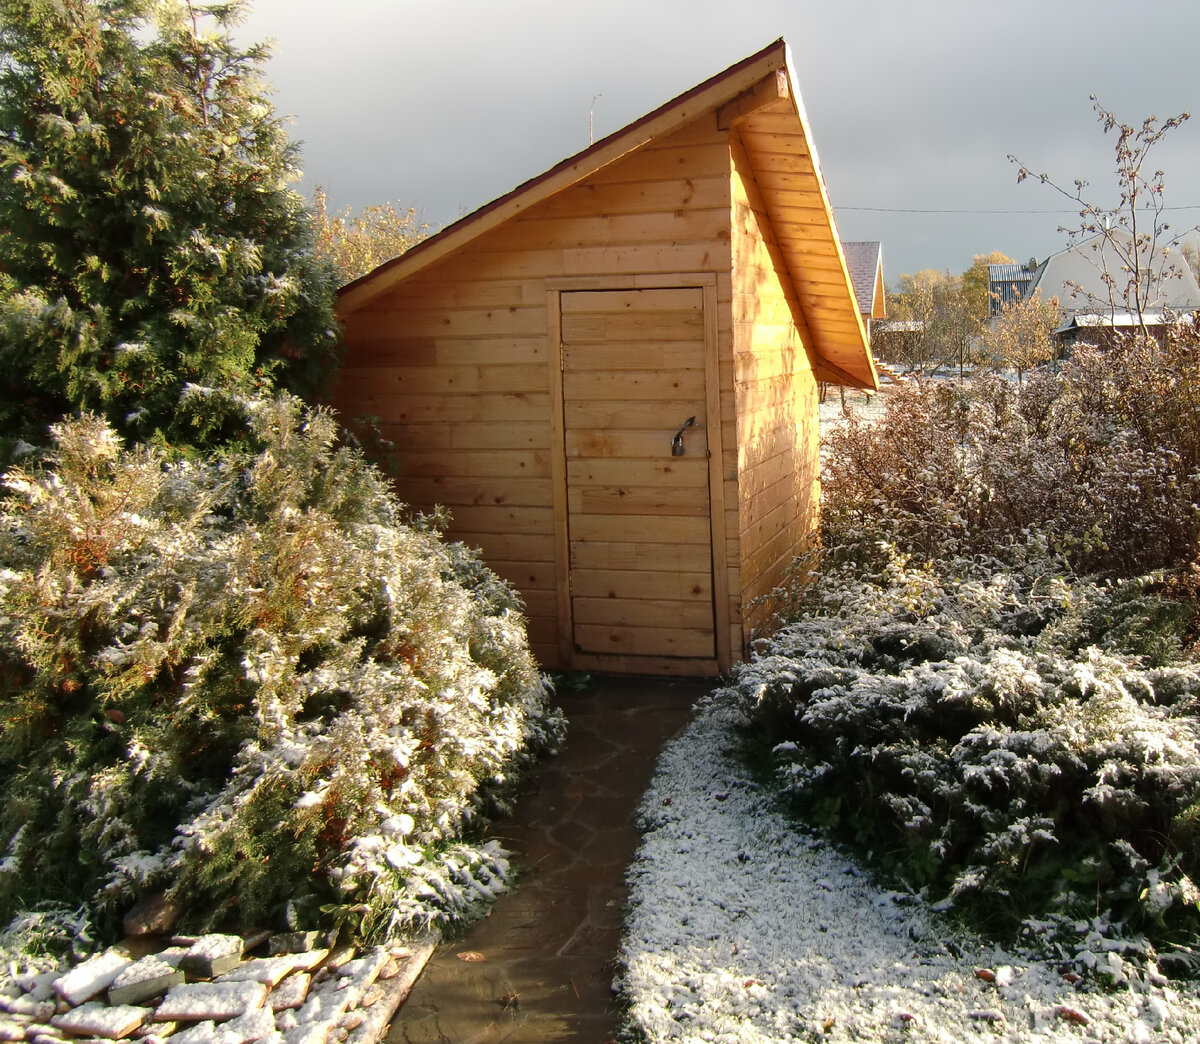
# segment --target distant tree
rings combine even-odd
[[[1058,299],[1043,301],[1039,292],[1035,292],[1030,298],[998,303],[998,313],[982,336],[984,351],[998,368],[1015,369],[1020,384],[1026,371],[1054,359],[1057,348],[1053,333],[1058,323]]]
[[[962,274],[962,290],[971,314],[981,320],[986,320],[989,314],[990,292],[989,265],[1012,263],[1014,260],[1000,251],[992,251],[987,254],[978,254],[973,256],[973,264]]]
[[[288,184],[296,178],[296,151],[272,110],[261,72],[266,49],[236,45],[230,33],[245,12],[244,0],[202,4],[188,0],[0,0],[0,406],[0,436],[44,442],[49,422],[70,411],[99,410],[126,438],[209,445],[244,429],[243,419],[225,397],[180,395],[187,385],[238,392],[278,381],[301,392],[313,389],[333,359],[337,340],[332,313],[333,269],[316,253],[307,204]]]
[[[419,221],[415,209],[398,207],[392,202],[365,207],[355,216],[349,207],[334,214],[329,213],[326,192],[319,187],[314,194],[313,215],[316,231],[316,241],[319,252],[333,263],[343,285],[369,272],[383,263],[406,252],[429,234],[428,225]]]
[[[917,324],[908,339],[908,358],[900,360],[914,368],[934,372],[945,366],[957,366],[961,375],[973,358],[975,345],[982,322],[973,312],[969,301],[963,291],[963,280],[948,270],[925,269],[911,275],[900,274],[896,291],[889,298],[888,313],[897,319],[913,321]]]
[[[1018,183],[1031,177],[1053,188],[1079,208],[1080,221],[1076,227],[1059,227],[1073,245],[1094,237],[1101,237],[1101,249],[1089,252],[1105,288],[1105,298],[1090,303],[1113,314],[1123,310],[1135,315],[1142,332],[1146,331],[1145,312],[1160,294],[1163,282],[1173,276],[1167,252],[1200,226],[1176,232],[1166,220],[1164,171],[1149,168],[1149,154],[1164,137],[1191,117],[1187,112],[1160,122],[1156,116],[1149,116],[1138,126],[1123,124],[1092,95],[1093,108],[1105,133],[1116,131],[1114,148],[1119,199],[1114,206],[1102,206],[1084,195],[1089,182],[1076,179],[1071,188],[1065,188],[1045,173],[1036,174],[1012,154],[1007,158],[1018,167]]]

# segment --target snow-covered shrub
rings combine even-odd
[[[1058,373],[1040,370],[1020,385],[997,376],[982,377],[964,386],[943,382],[902,389],[890,397],[884,418],[876,424],[853,420],[831,436],[824,486],[823,523],[830,543],[888,540],[926,560],[954,555],[1004,557],[1008,547],[1027,543],[1031,533],[1078,571],[1126,576],[1194,561],[1200,548],[1200,327],[1191,321],[1180,325],[1161,346],[1148,338],[1129,337],[1114,348],[1080,347]]]
[[[1200,929],[1200,672],[1194,661],[1200,567],[1200,327],[1190,321],[1161,343],[1132,337],[1109,349],[1080,348],[1059,372],[1037,372],[1021,385],[995,377],[901,390],[875,425],[852,421],[831,439],[823,483],[823,548],[813,560],[800,561],[779,597],[782,626],[735,676],[730,692],[753,716],[755,742],[772,750],[786,790],[809,818],[854,841],[909,885],[1000,926],[1017,926],[1087,964],[1099,938],[1144,954],[1175,947],[1178,966],[1200,971],[1191,951]]]
[[[58,969],[65,958],[79,961],[92,954],[98,945],[95,930],[84,907],[71,908],[51,903],[39,905],[36,909],[24,911],[0,930],[0,973],[13,977],[22,972]]]
[[[1200,871],[1200,735],[1200,669],[1191,664],[1149,667],[1108,633],[1110,649],[1076,643],[1090,629],[1070,622],[1083,602],[1083,616],[1121,618],[1125,606],[1146,606],[1158,597],[1147,586],[992,572],[959,559],[957,577],[915,567],[893,549],[882,550],[890,565],[869,576],[849,565],[833,567],[806,589],[810,613],[781,628],[737,674],[730,693],[753,715],[755,741],[770,745],[786,792],[809,819],[858,844],[901,882],[1004,929],[1018,925],[1080,951],[1102,915],[1105,934],[1144,954],[1193,941],[1200,930],[1200,892],[1191,881]]]
[[[165,887],[181,897],[194,921],[241,923],[273,919],[286,905],[299,921],[337,918],[371,939],[456,915],[497,889],[507,867],[497,847],[463,840],[464,828],[522,759],[556,744],[562,726],[528,648],[519,601],[471,552],[408,520],[380,474],[338,441],[333,418],[285,397],[248,404],[257,450],[208,460],[174,460],[155,448],[126,448],[104,421],[86,416],[54,427],[54,447],[41,465],[9,472],[0,517],[0,772],[6,794],[0,822],[0,919],[43,901],[83,897],[99,914],[118,912],[143,890]]]

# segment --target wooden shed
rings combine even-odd
[[[399,495],[418,509],[446,506],[453,518],[447,535],[482,548],[486,561],[523,593],[533,647],[545,668],[712,675],[742,658],[767,613],[760,603],[812,538],[819,504],[817,381],[875,389],[877,378],[785,43],[780,40],[475,212],[341,290],[346,359],[330,401],[346,416],[374,415],[397,448],[394,478]]]

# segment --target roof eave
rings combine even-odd
[[[878,390],[879,380],[869,348],[868,337],[847,260],[838,232],[807,115],[794,84],[796,79],[786,45],[783,56],[790,87],[786,115],[773,108],[750,116],[738,129],[768,209],[796,297],[807,318],[819,379],[869,390]],[[780,140],[791,140],[788,172],[781,176],[771,173],[771,157]]]
[[[852,280],[841,243],[832,206],[824,179],[810,123],[798,92],[793,88],[792,94],[797,114],[802,126],[812,160],[813,170],[827,219],[829,232],[837,251],[848,304],[857,332],[857,342],[854,346],[855,366],[837,366],[857,379],[857,386],[867,390],[878,391],[880,384],[869,345],[869,338],[861,313],[858,308]],[[790,48],[784,44],[785,60],[789,76],[794,88],[797,81],[794,70]]]

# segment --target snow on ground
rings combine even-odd
[[[822,439],[834,430],[844,424],[847,416],[852,415],[862,420],[873,421],[878,419],[882,416],[888,396],[897,386],[893,384],[883,384],[879,393],[868,395],[862,391],[851,389],[840,390],[836,387],[829,388],[825,400],[819,404],[819,428]]]
[[[665,749],[641,809],[645,838],[630,872],[631,908],[626,921],[621,986],[630,1004],[629,1029],[631,1039],[732,1044],[813,1041],[1055,1042],[1060,1041],[1184,1042],[1200,1039],[1200,990],[1186,982],[1157,987],[1134,979],[1108,992],[1066,981],[1057,966],[1010,953],[956,931],[924,904],[909,896],[882,889],[846,856],[781,814],[730,753],[735,712],[718,702],[704,702],[691,725]],[[996,976],[991,983],[975,975],[977,969]]]

